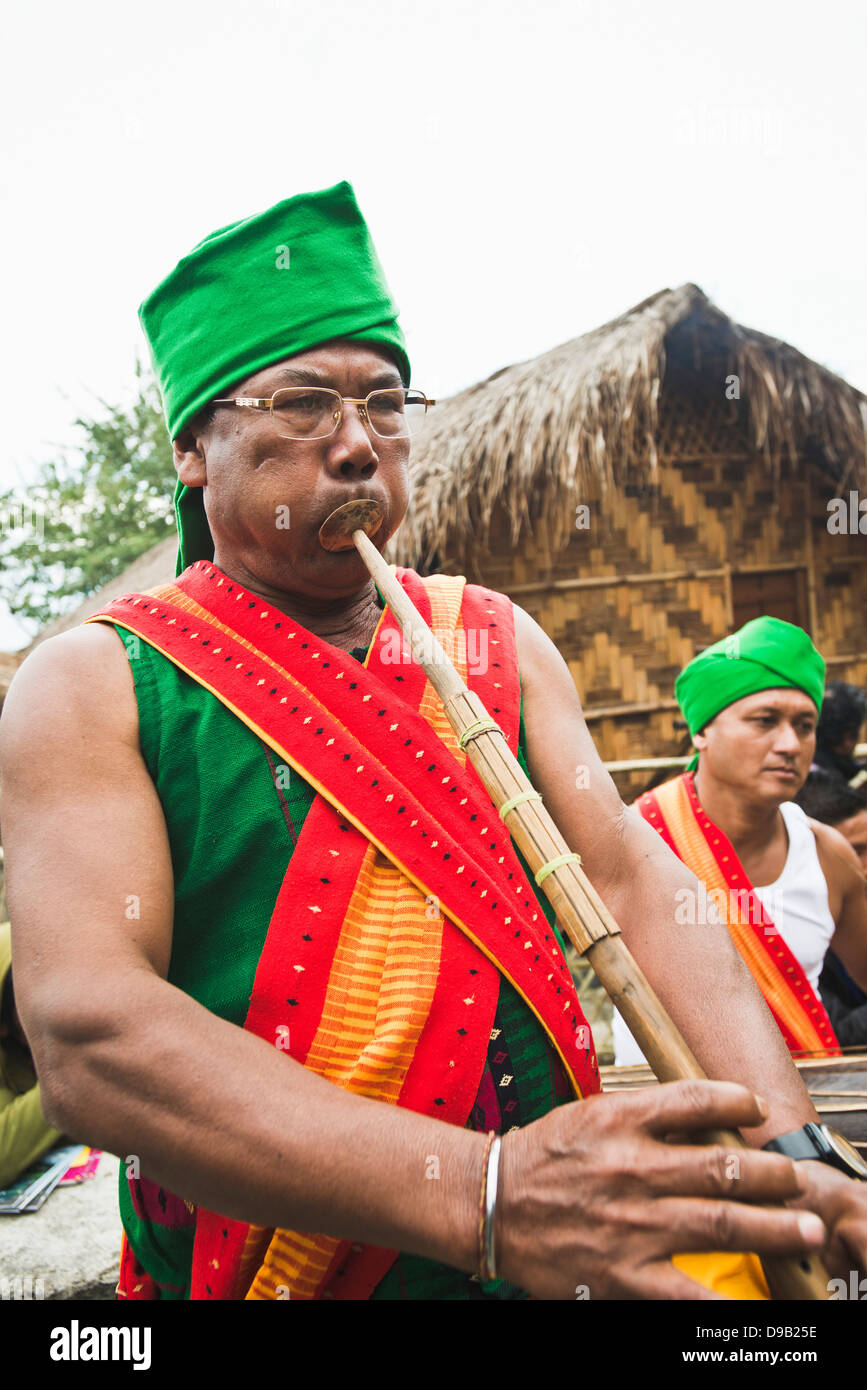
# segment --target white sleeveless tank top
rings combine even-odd
[[[786,944],[801,965],[813,989],[818,993],[818,982],[825,955],[835,931],[835,924],[830,911],[827,886],[818,857],[814,834],[802,809],[792,801],[780,805],[788,836],[788,851],[782,873],[772,884],[753,887]],[[622,1066],[646,1061],[619,1013],[615,1009],[612,1026],[616,1063]]]

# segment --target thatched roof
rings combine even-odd
[[[574,500],[584,500],[589,483],[604,491],[624,478],[624,470],[654,470],[657,462],[655,441],[659,400],[668,360],[675,357],[698,373],[713,364],[721,395],[726,374],[737,374],[747,435],[775,477],[785,459],[795,466],[809,456],[831,471],[838,482],[867,489],[867,397],[787,344],[737,324],[714,306],[697,286],[690,284],[661,291],[611,322],[531,360],[504,369],[435,407],[414,443],[411,468],[415,497],[388,554],[393,561],[423,565],[472,541],[485,544],[495,507],[502,507],[511,529],[510,544],[517,545],[524,524],[541,518],[554,548],[566,543],[573,524]]]

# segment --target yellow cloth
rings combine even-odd
[[[39,1087],[29,1054],[13,1036],[0,1037],[0,1189],[9,1185],[34,1162],[61,1140],[62,1133],[49,1125],[42,1112]],[[0,923],[0,998],[11,966],[11,926],[7,923]]]
[[[770,1296],[768,1287],[758,1257],[754,1254],[716,1252],[705,1254],[688,1254],[673,1256],[673,1264],[686,1275],[710,1290],[736,1300],[768,1300]]]

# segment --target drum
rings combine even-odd
[[[867,1052],[859,1050],[839,1057],[793,1057],[821,1120],[839,1132],[867,1159]],[[647,1065],[629,1066],[602,1066],[600,1072],[603,1090],[611,1093],[659,1083]]]

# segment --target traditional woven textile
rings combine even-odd
[[[248,594],[213,565],[200,563],[176,585],[119,600],[92,620],[111,620],[145,638],[213,692],[321,793],[307,818],[275,907],[245,1025],[341,1086],[464,1125],[477,1095],[496,1006],[499,971],[507,977],[545,1027],[578,1096],[599,1087],[593,1047],[559,946],[484,790],[463,754],[419,665],[392,661],[399,629],[386,611],[368,654],[367,669]],[[198,1212],[192,1297],[275,1297],[282,1288],[298,1299],[328,1293],[340,1267],[340,1296],[368,1295],[397,1255],[326,1238],[262,1231]],[[493,655],[486,668],[461,671],[502,724],[514,751],[517,743],[519,705],[511,607],[503,597],[443,576],[422,582],[412,571],[397,574],[434,629],[487,628]],[[438,901],[440,913],[431,920],[430,899]],[[299,923],[299,901],[312,915]]]
[[[757,895],[726,835],[707,816],[697,799],[693,773],[689,771],[640,797],[636,803],[643,817],[654,827],[677,856],[703,881],[712,900],[770,1007],[791,1052],[828,1050],[829,1054],[839,1054],[839,1046],[825,1008],[809,984],[802,967],[781,936]]]

